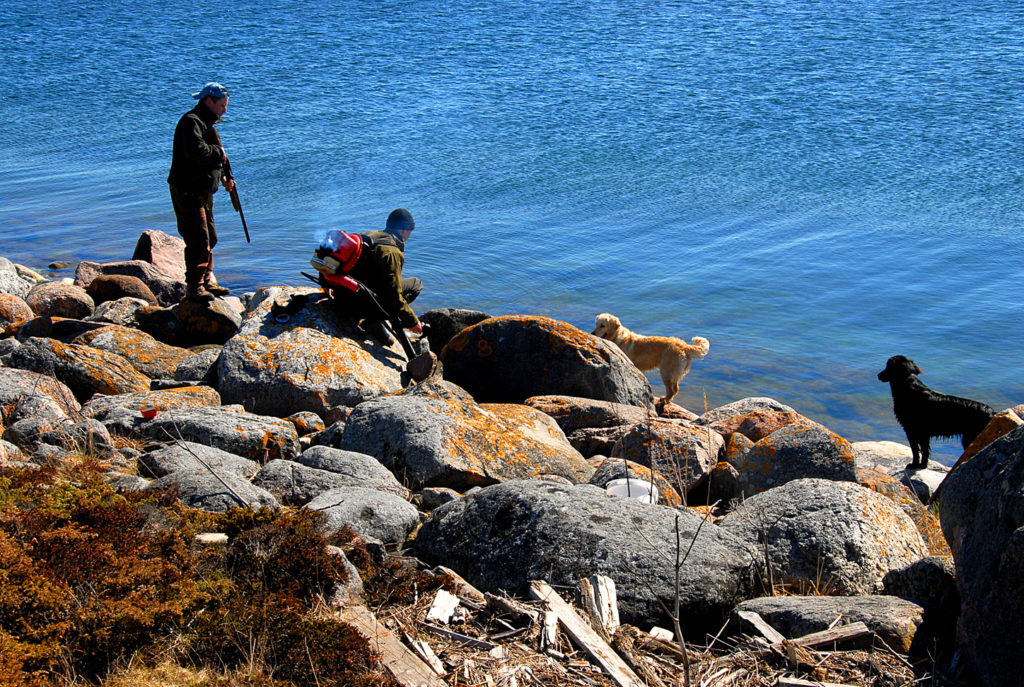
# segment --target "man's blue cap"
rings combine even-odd
[[[191,96],[199,101],[209,96],[218,99],[222,99],[228,97],[228,92],[227,88],[216,82],[211,82],[204,85],[204,87],[197,93],[195,93]]]

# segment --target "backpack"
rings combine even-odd
[[[316,250],[315,255],[311,260],[311,264],[320,274],[320,278],[329,287],[341,287],[354,292],[358,290],[360,284],[347,275],[357,263],[361,255],[366,238],[359,234],[352,234],[338,230],[331,230],[327,235]]]

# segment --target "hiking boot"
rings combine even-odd
[[[206,292],[218,297],[222,296],[226,296],[230,294],[230,289],[219,285],[208,280],[203,286]]]
[[[201,284],[189,285],[186,288],[186,298],[197,300],[211,300],[215,297]]]
[[[392,336],[382,320],[374,320],[370,321],[364,321],[362,328],[384,346],[389,346],[395,343],[396,339]]]

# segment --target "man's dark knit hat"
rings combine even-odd
[[[413,230],[415,226],[414,220],[410,212],[402,207],[391,212],[386,221],[386,231],[391,232],[396,232],[406,230]]]

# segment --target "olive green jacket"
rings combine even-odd
[[[349,274],[367,286],[376,294],[381,305],[393,316],[397,316],[403,327],[408,328],[416,326],[420,321],[402,294],[402,269],[404,265],[404,242],[392,234],[382,231],[374,231],[363,235],[370,238],[373,245],[369,247],[365,246],[358,262]]]

